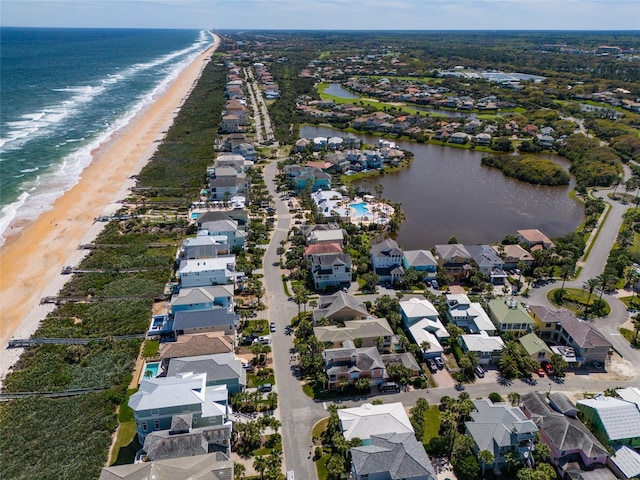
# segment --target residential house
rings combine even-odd
[[[552,136],[548,135],[541,134],[537,134],[535,138],[535,139],[540,146],[544,149],[551,149],[553,146],[555,140]]]
[[[234,153],[240,155],[247,161],[255,162],[258,160],[258,156],[254,146],[250,143],[241,143],[232,145],[231,150]]]
[[[411,372],[411,376],[416,377],[422,373],[422,369],[413,354],[408,352],[403,352],[399,353],[385,353],[381,354],[381,358],[386,368],[387,368],[391,365],[398,364],[402,365]],[[396,346],[400,348],[400,343],[395,343],[390,346],[391,352]],[[394,340],[399,340],[397,336],[394,336]]]
[[[589,422],[596,435],[602,442],[614,445],[624,445],[634,448],[640,447],[640,406],[636,403],[619,398],[605,396],[600,394],[590,399],[578,400],[577,406],[583,420]]]
[[[172,417],[172,422],[170,430],[159,430],[149,433],[146,437],[143,447],[136,453],[135,462],[151,462],[173,458],[204,455],[209,454],[215,456],[220,460],[228,459],[231,454],[230,444],[231,430],[230,423],[201,428],[192,428],[192,414],[176,415]]]
[[[307,246],[304,251],[304,257],[307,261],[312,255],[333,254],[343,253],[342,247],[337,243],[322,243],[320,244],[315,244]]]
[[[386,479],[391,480],[436,480],[437,476],[421,442],[417,441],[414,433],[387,433],[371,435],[370,444],[350,448],[352,469],[350,477],[354,480]]]
[[[404,251],[402,263],[404,269],[413,268],[422,274],[424,280],[431,280],[436,278],[438,262],[429,250],[410,250],[408,251]]]
[[[339,192],[334,190],[317,190],[311,194],[311,198],[317,206],[317,210],[325,217],[332,217],[336,216],[344,220],[348,220],[351,216],[351,212],[348,199]]]
[[[460,144],[464,144],[468,142],[469,137],[466,133],[462,132],[456,132],[452,134],[451,134],[449,138],[449,142],[451,143]]]
[[[568,319],[576,316],[568,310],[553,310],[543,306],[534,305],[530,307],[530,314],[534,321],[534,329],[541,338],[551,340],[557,331],[556,326]]]
[[[222,255],[214,258],[194,259],[187,259],[181,260],[176,274],[181,284],[181,288],[190,287],[207,286],[216,285],[235,284],[239,278],[243,276],[243,272],[235,272],[236,259],[235,255]]]
[[[303,138],[298,140],[297,140],[295,144],[296,152],[303,152],[308,149],[308,148],[311,143],[312,142],[308,139]]]
[[[130,397],[128,405],[133,411],[136,424],[136,429],[139,441],[142,445],[147,435],[153,431],[170,429],[174,415],[191,414],[191,427],[199,428],[212,427],[228,423],[230,428],[231,424],[228,420],[228,391],[224,385],[206,387],[207,374],[198,374],[186,373],[173,377],[160,377],[145,379],[140,383],[139,390]]]
[[[536,229],[525,229],[523,230],[517,230],[517,235],[518,241],[525,244],[532,250],[539,248],[547,250],[555,246],[555,244],[544,234],[540,230]]]
[[[352,276],[351,259],[349,254],[342,253],[334,254],[312,255],[310,258],[310,267],[315,289],[323,289],[329,287],[344,287],[348,288],[351,284]]]
[[[492,137],[490,134],[486,133],[481,133],[474,136],[476,145],[483,146],[487,146],[491,145]]]
[[[209,180],[209,187],[210,199],[213,201],[229,202],[232,198],[245,193],[247,184],[244,174],[228,175],[231,171],[230,167],[223,167],[218,169],[219,171],[225,169],[222,173],[227,175],[225,176],[217,176]]]
[[[496,328],[487,314],[484,310],[479,302],[471,302],[466,294],[447,294],[447,317],[448,321],[455,324],[467,332],[475,334],[485,331],[490,335],[494,335]]]
[[[344,437],[348,441],[358,438],[363,441],[363,444],[371,444],[371,436],[387,433],[400,434],[410,433],[415,435],[413,427],[402,403],[396,402],[376,405],[366,403],[358,407],[338,409],[338,415],[340,423],[340,427]]]
[[[608,459],[607,465],[612,472],[616,475],[618,479],[635,479],[640,478],[640,454],[627,446],[623,445],[615,448],[615,454]]]
[[[225,106],[225,110],[227,114],[238,116],[238,125],[247,125],[247,108],[240,100],[234,99],[227,102]]]
[[[472,270],[471,264],[472,258],[465,246],[461,244],[443,244],[435,246],[436,252],[436,256],[440,268],[444,270],[445,273],[452,276],[456,280],[467,278]]]
[[[495,285],[502,285],[507,277],[507,275],[503,269],[505,263],[490,245],[467,245],[466,248],[476,263],[478,268],[478,271],[487,277]]]
[[[473,352],[478,358],[480,363],[486,365],[492,363],[497,363],[501,355],[502,350],[504,346],[504,342],[500,336],[490,336],[486,331],[482,331],[478,334],[465,334],[460,336],[458,341],[464,352]]]
[[[240,126],[240,120],[238,116],[229,114],[230,115],[224,115],[221,122],[220,127],[220,131],[223,133],[230,133],[241,132],[242,130]]]
[[[489,316],[498,329],[503,333],[510,332],[517,336],[523,335],[532,331],[533,324],[533,320],[523,305],[512,297],[507,297],[503,298],[497,298],[489,301]]]
[[[357,379],[366,377],[371,379],[371,385],[375,386],[383,383],[386,379],[386,369],[379,352],[376,347],[367,347],[357,348],[352,344],[343,348],[329,349],[325,349],[322,354],[328,379],[328,389],[334,389],[339,388],[343,383],[353,385]],[[345,343],[347,346],[350,342]]]
[[[421,349],[424,358],[432,358],[442,355],[443,349],[439,341],[443,339],[449,338],[449,333],[440,321],[438,312],[433,305],[427,300],[414,297],[400,303],[402,318],[404,324],[408,329],[410,334],[414,341]]]
[[[226,236],[229,248],[243,248],[246,240],[247,234],[245,230],[241,228],[236,220],[224,219],[225,220],[203,221],[200,228],[206,230],[210,236]]]
[[[229,254],[229,246],[227,242],[227,237],[223,236],[210,236],[207,230],[199,230],[196,237],[186,238],[182,244],[178,251],[178,259],[198,259],[216,257],[219,255],[225,255]]]
[[[335,295],[320,296],[318,300],[318,306],[313,312],[313,319],[314,325],[322,319],[335,323],[358,319],[363,319],[369,316],[366,306],[357,298],[343,291],[338,291]]]
[[[228,459],[224,460],[217,454],[212,454],[174,458],[152,462],[146,462],[103,467],[99,480],[127,480],[158,479],[163,478],[166,472],[171,472],[171,480],[190,480],[196,478],[204,480],[228,480],[233,478],[233,461]]]
[[[329,190],[331,187],[331,176],[320,169],[313,167],[307,167],[295,165],[289,165],[284,168],[288,178],[296,192],[300,192],[308,186],[312,192],[318,190]]]
[[[211,332],[222,332],[226,335],[233,335],[237,326],[239,318],[233,309],[215,306],[214,308],[202,310],[181,310],[176,312],[169,316],[159,332],[155,333],[164,336],[170,336],[175,337],[186,334],[191,334]]]
[[[179,311],[192,310],[190,311],[205,310],[209,310],[217,308],[227,309],[228,313],[233,313],[235,308],[234,293],[233,285],[214,285],[214,286],[182,288],[177,293],[172,296],[169,306],[170,313],[175,313]]]
[[[236,358],[233,352],[217,354],[176,358],[170,359],[167,374],[168,377],[175,376],[183,373],[190,372],[197,374],[205,373],[207,376],[206,386],[225,385],[230,394],[234,394],[244,391],[246,387],[246,371],[242,367],[242,362]]]
[[[344,241],[344,233],[342,229],[329,228],[325,230],[321,229],[316,229],[312,231],[306,236],[307,244],[311,245],[318,244],[324,244],[335,243],[343,247]]]
[[[198,216],[196,223],[199,230],[208,230],[210,235],[216,234],[210,230],[207,226],[211,227],[211,223],[222,220],[228,220],[236,223],[238,229],[245,231],[248,223],[248,214],[246,210],[240,209],[235,209],[231,210],[228,210],[224,212],[218,211],[207,211]]]
[[[209,333],[184,335],[178,337],[175,342],[165,342],[160,344],[158,355],[161,361],[161,368],[166,371],[170,361],[173,358],[215,354],[233,352],[235,347],[235,335],[226,335],[221,332],[207,332]]]
[[[564,359],[571,364],[578,366],[589,363],[597,362],[603,365],[606,363],[612,350],[612,344],[607,340],[605,336],[596,329],[587,321],[581,320],[570,314],[560,322],[555,325],[555,330],[551,336],[551,341],[572,348],[575,352],[575,357]],[[551,350],[556,350],[553,346]]]
[[[473,401],[474,409],[470,414],[471,421],[465,421],[466,433],[472,437],[474,444],[473,449],[477,456],[480,451],[487,450],[494,455],[494,462],[485,466],[493,469],[497,472],[506,465],[505,456],[506,452],[512,452],[523,462],[527,461],[532,455],[534,441],[538,428],[533,422],[527,418],[519,407],[515,407],[505,403],[493,403],[487,399]]]
[[[370,347],[375,346],[381,349],[385,349],[389,350],[392,346],[398,343],[398,339],[392,330],[387,320],[383,318],[368,318],[357,320],[348,320],[344,322],[344,326],[332,325],[314,327],[314,334],[319,341],[324,344],[328,343],[335,347],[339,347],[347,341],[351,341],[362,347]]]
[[[504,261],[503,269],[510,270],[517,268],[519,263],[524,263],[529,267],[533,266],[534,258],[528,251],[517,244],[510,245],[496,245],[492,247]]]
[[[545,342],[534,333],[530,333],[523,336],[518,339],[520,343],[529,356],[540,363],[545,362],[549,362],[553,353],[551,349],[547,346]]]
[[[341,150],[343,147],[344,143],[344,139],[341,137],[333,136],[335,137],[329,137],[327,141],[329,149],[332,150]]]
[[[576,469],[575,464],[587,469],[604,466],[609,455],[606,449],[581,421],[570,414],[566,415],[557,410],[557,404],[561,403],[558,396],[564,397],[562,403],[572,403],[562,394],[554,392],[554,401],[549,402],[545,394],[538,392],[530,392],[522,395],[520,404],[524,414],[538,426],[539,430],[540,441],[550,446],[550,461],[562,475],[569,469]]]
[[[395,240],[391,239],[387,239],[382,242],[371,246],[371,258],[373,271],[380,277],[380,281],[384,282],[395,283],[401,280],[404,274],[404,270],[402,266],[403,258],[403,253]]]

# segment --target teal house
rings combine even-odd
[[[590,399],[585,399],[577,401],[577,407],[583,421],[590,424],[596,436],[605,444],[618,445],[625,445],[633,448],[640,447],[640,406],[634,402],[620,398],[605,396],[600,394]]]
[[[142,380],[139,390],[130,397],[128,404],[134,413],[138,438],[142,445],[148,433],[163,430],[171,430],[173,416],[186,415],[191,419],[191,428],[198,428],[217,427],[227,423],[231,424],[228,420],[229,408],[227,404],[228,400],[228,391],[226,385],[207,386],[207,374],[194,374],[189,372],[173,377],[159,377]]]

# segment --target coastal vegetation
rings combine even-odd
[[[125,400],[135,361],[140,351],[141,339],[113,340],[114,335],[144,333],[148,327],[150,308],[155,298],[163,296],[164,285],[170,278],[176,247],[188,232],[185,222],[172,215],[152,224],[143,215],[109,223],[97,238],[89,256],[82,261],[80,267],[91,272],[75,274],[60,295],[83,298],[83,303],[62,303],[43,321],[35,337],[95,339],[84,345],[43,345],[27,348],[13,371],[8,375],[4,384],[4,392],[48,392],[75,389],[98,389],[98,392],[55,399],[32,397],[5,402],[0,407],[0,469],[7,478],[59,478],[84,480],[98,477],[107,457],[111,436],[117,425],[116,408]],[[186,101],[153,158],[138,176],[138,185],[129,201],[135,213],[144,212],[155,198],[185,209],[198,195],[204,183],[204,174],[213,157],[212,135],[216,130],[224,102],[225,67],[212,61],[205,68],[203,75]]]
[[[568,173],[559,165],[551,160],[536,158],[528,156],[521,157],[507,156],[482,157],[482,164],[488,166],[500,169],[506,176],[515,178],[529,183],[550,186],[565,185],[569,183],[570,177]]]

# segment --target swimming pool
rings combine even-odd
[[[160,363],[158,362],[154,362],[156,363],[146,363],[144,367],[143,374],[143,378],[155,378],[158,374],[159,367]]]
[[[365,202],[361,202],[359,203],[350,204],[350,208],[351,207],[356,211],[355,216],[358,217],[363,217],[371,214]]]

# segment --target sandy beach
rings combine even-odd
[[[59,275],[63,265],[77,265],[87,252],[77,250],[78,244],[91,242],[104,227],[104,223],[92,223],[95,217],[115,212],[120,206],[117,202],[125,198],[135,181],[129,178],[139,173],[152,156],[180,108],[200,77],[205,66],[220,42],[220,38],[214,35],[215,43],[193,61],[159,99],[135,117],[129,125],[114,134],[110,140],[93,153],[94,159],[82,174],[79,182],[56,201],[50,211],[44,213],[20,233],[10,237],[0,249],[0,295],[2,310],[0,321],[0,378],[4,378],[8,370],[21,353],[21,349],[5,349],[10,338],[27,338],[36,330],[39,323],[53,307],[49,305],[38,305],[42,296],[55,295],[70,277]]]

